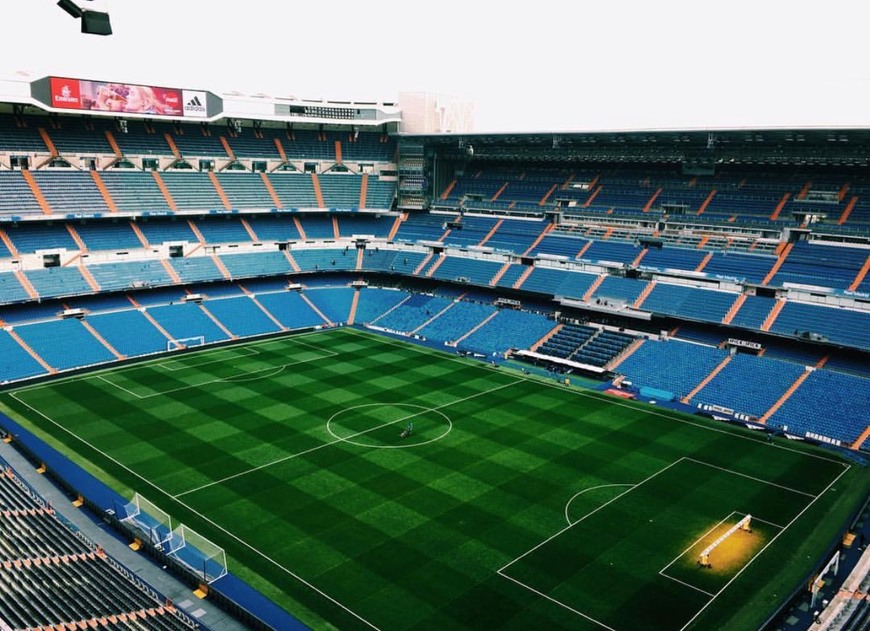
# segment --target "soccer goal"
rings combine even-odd
[[[227,564],[225,550],[181,523],[172,533],[168,547],[168,554],[192,571],[205,583],[211,583],[227,574]]]
[[[710,554],[727,539],[736,532],[740,530],[751,533],[751,515],[746,515],[702,551],[699,556],[698,563],[703,567],[707,568],[712,567],[710,560]]]
[[[167,340],[167,351],[171,351],[196,346],[201,346],[205,344],[205,339],[203,335],[183,338]]]
[[[140,530],[146,539],[156,546],[162,546],[173,537],[172,526],[170,516],[138,493],[135,493],[130,503],[124,506],[125,515],[120,521],[126,522]]]

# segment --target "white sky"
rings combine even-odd
[[[423,91],[455,96],[475,104],[475,131],[561,131],[618,129],[822,126],[870,127],[870,4],[865,0],[784,1],[778,0],[535,0],[531,2],[471,0],[352,0],[107,0],[114,35],[107,37],[80,34],[80,24],[56,6],[56,0],[2,0],[0,77],[17,71],[183,88],[344,100],[395,101],[401,91]]]

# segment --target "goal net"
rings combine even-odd
[[[177,527],[171,534],[167,553],[192,571],[206,583],[210,583],[227,574],[227,568],[226,555],[224,549],[182,524]]]
[[[710,554],[727,539],[736,532],[740,530],[751,532],[751,515],[746,515],[721,535],[701,552],[699,556],[698,563],[703,567],[712,567],[710,560]]]
[[[201,346],[205,344],[205,339],[203,335],[183,338],[167,340],[167,351],[171,351],[196,346]]]
[[[121,518],[121,522],[126,522],[142,532],[142,539],[149,541],[156,546],[161,546],[172,538],[172,527],[170,515],[136,492],[131,501],[124,507],[126,516]]]

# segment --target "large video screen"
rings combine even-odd
[[[50,77],[51,106],[56,108],[165,116],[207,117],[208,113],[206,92],[151,86]]]

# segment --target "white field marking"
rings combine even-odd
[[[816,496],[796,515],[777,533],[756,554],[717,592],[715,596],[698,611],[679,631],[683,631],[694,622],[701,613],[724,591],[771,545],[790,527],[820,498],[851,468],[851,465],[846,465],[845,469],[835,478],[829,484],[823,491]]]
[[[437,441],[447,436],[453,428],[453,424],[450,418],[445,414],[439,410],[415,404],[401,403],[372,403],[353,406],[337,412],[327,421],[326,428],[329,433],[338,440],[357,446],[369,448],[388,449],[397,449],[421,446]],[[352,435],[346,438],[340,436],[332,430],[331,424],[335,418],[349,411],[361,408],[370,407],[385,407],[383,406],[400,407],[410,407],[419,408],[421,412],[377,426],[378,428],[388,426],[423,414],[430,411],[442,417],[447,422],[447,430],[442,434],[426,441],[401,445],[371,445],[354,441],[352,438],[371,430],[366,430]]]
[[[616,631],[615,629],[587,615],[552,597],[537,590],[514,578],[505,574],[500,570],[498,570],[498,574],[524,588],[542,597],[599,626],[610,631]]]
[[[570,521],[569,513],[569,508],[574,499],[587,492],[602,488],[617,487],[627,486],[631,487],[635,486],[634,484],[624,483],[622,484],[606,484],[594,486],[580,491],[571,497],[565,505],[565,514],[566,520],[569,526],[574,524]]]
[[[676,582],[686,587],[690,588],[706,595],[712,599],[715,598],[716,595],[712,593],[698,587],[690,584],[680,579],[671,576],[660,571],[659,574],[663,577]]]
[[[708,536],[734,515],[736,511],[731,511],[728,515],[710,528],[693,542],[683,551],[660,570],[659,573],[669,578],[664,572],[666,570],[675,563],[707,536]],[[745,516],[742,512],[737,514]]]
[[[521,376],[522,379],[564,392],[569,392],[577,396],[588,398],[607,404],[626,408],[634,411],[667,419],[708,431],[725,434],[734,438],[745,440],[759,444],[763,443],[762,439],[752,437],[733,431],[715,427],[670,415],[660,411],[627,404],[614,398],[607,398],[595,396],[585,389],[569,388],[529,376]],[[480,368],[490,371],[498,370],[486,364],[476,362],[472,364],[470,360],[454,357],[444,351],[419,346],[410,342],[403,342],[368,332],[364,333],[354,328],[345,328],[344,330],[365,337],[379,336],[385,343],[410,349],[422,354],[443,354],[446,360],[459,362],[465,365],[476,365]],[[787,451],[833,463],[839,464],[847,469],[851,466],[839,460],[806,451],[799,450],[776,443],[769,443],[770,447]]]
[[[777,528],[781,530],[785,528],[785,526],[780,525],[763,519],[759,518],[754,515],[752,517],[752,522],[757,521],[771,526]]]
[[[12,392],[19,393],[51,387],[65,382],[83,380],[106,374],[120,374],[150,366],[157,365],[166,360],[165,351],[161,351],[152,359],[139,362],[126,366],[109,365],[101,368],[71,375],[60,375],[50,380],[15,388]],[[258,346],[265,344],[273,345],[278,343],[291,345],[295,344],[304,345],[314,348],[324,353],[330,353],[327,357],[336,356],[337,352],[325,349],[300,341],[298,338],[329,334],[329,331],[312,331],[303,333],[298,333],[275,339],[263,340],[252,340],[241,344]],[[198,355],[204,355],[228,350],[226,345],[217,348],[205,347],[201,350],[193,352]]]
[[[140,480],[146,485],[154,489],[171,500],[182,506],[198,517],[254,553],[269,563],[336,605],[370,628],[380,631],[379,628],[331,596],[327,594],[291,570],[287,568],[249,543],[212,520],[182,501],[174,497],[150,480],[136,472],[107,453],[93,445],[47,415],[17,397],[15,392],[10,395],[31,410],[80,442]]]
[[[746,474],[723,467],[711,464],[703,461],[697,460],[691,457],[686,457],[685,459],[700,465],[712,468],[731,474],[743,477],[754,481],[808,497],[813,498],[817,497],[815,495],[762,479]]]
[[[619,494],[572,523],[558,531],[546,539],[516,558],[511,561],[498,570],[500,574],[509,567],[529,554],[535,551],[573,527],[617,500],[621,498],[628,493],[669,469],[684,460],[686,458],[680,458],[648,476],[625,491]]]
[[[418,416],[424,412],[418,412],[356,433],[344,438],[322,443],[303,451],[291,454],[280,458],[225,477],[199,486],[172,496],[176,498],[196,492],[260,470],[307,454],[338,443],[346,442],[348,438],[353,438]],[[518,380],[513,382],[506,384],[437,406],[433,408],[428,408],[424,411],[435,411],[481,396],[494,392],[513,385],[522,381]]]
[[[126,388],[107,379],[103,374],[94,376],[98,379],[109,385],[119,389],[134,397],[141,398],[141,396],[134,392]]]
[[[239,356],[246,357],[261,354],[257,349],[246,346],[240,346],[236,348],[230,347],[225,347],[221,349],[215,349],[217,355],[219,350],[230,356],[213,359],[205,362],[193,362],[186,364],[184,359],[192,359],[198,357],[194,354],[164,362],[158,363],[158,367],[171,372],[190,369],[234,359]],[[179,365],[176,368],[175,364]]]
[[[211,379],[198,383],[181,386],[167,390],[156,391],[149,394],[141,395],[132,392],[102,375],[98,376],[100,379],[129,393],[141,400],[152,398],[190,389],[197,388],[216,383],[236,383],[246,381],[250,381],[272,377],[289,367],[326,359],[333,357],[338,354],[333,352],[322,356],[288,363],[276,366],[272,366]]]

